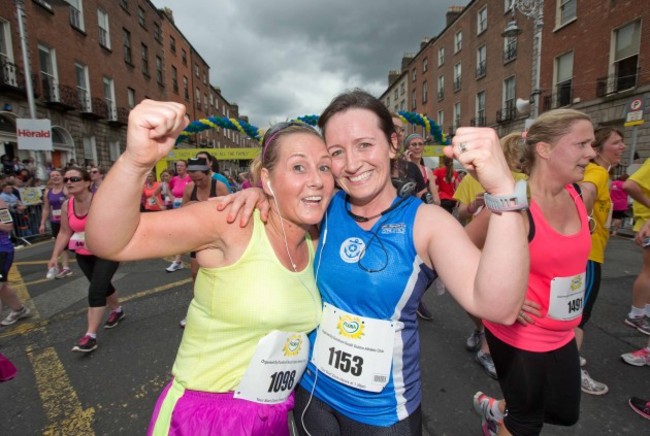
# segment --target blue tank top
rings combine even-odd
[[[317,282],[323,301],[351,313],[368,317],[394,321],[396,326],[390,378],[383,391],[376,393],[360,390],[340,383],[322,373],[318,374],[314,395],[342,414],[362,423],[379,426],[390,426],[407,417],[417,409],[421,402],[421,385],[419,361],[420,348],[416,312],[419,303],[425,291],[438,275],[418,257],[413,239],[414,223],[417,211],[423,204],[419,198],[408,197],[395,209],[380,218],[369,231],[364,230],[347,214],[345,193],[341,191],[335,195],[328,209],[326,218],[331,225],[322,225],[320,243],[314,265],[318,272]],[[300,382],[308,392],[312,391],[316,367],[311,361]],[[312,332],[309,339],[313,348],[317,332]],[[365,252],[359,265],[358,253],[365,245]]]
[[[64,194],[63,190],[55,194],[50,188],[47,192],[47,196],[51,209],[49,217],[51,222],[61,222],[61,215],[60,211],[63,203],[67,198]],[[58,210],[58,213],[53,212]]]

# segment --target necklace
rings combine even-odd
[[[395,209],[403,203],[409,196],[402,197],[393,205],[381,212],[375,215],[368,217],[356,214],[351,211],[349,201],[349,195],[346,195],[345,200],[346,211],[351,218],[355,221],[359,223],[364,223],[374,219],[380,217],[385,214],[386,214]]]

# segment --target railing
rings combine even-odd
[[[476,77],[477,79],[486,76],[486,61],[481,61],[478,65],[476,69]]]
[[[104,99],[95,96],[92,100],[92,113],[96,115],[97,117],[102,118],[107,118],[108,114],[108,110],[107,105]]]
[[[460,77],[454,79],[454,91],[458,91],[461,90],[461,86],[462,82]]]
[[[637,85],[637,81],[640,69],[638,69],[634,74],[626,75],[619,75],[617,74],[597,79],[596,92],[597,97],[604,97],[604,96],[635,88]]]
[[[444,91],[438,91],[437,94],[438,101],[440,101],[444,99]]]
[[[26,90],[26,87],[24,75],[20,70],[16,64],[10,62],[5,59],[0,59],[0,86],[7,86],[18,89],[22,90]]]
[[[129,110],[125,108],[121,107],[111,107],[109,111],[108,122],[116,126],[126,125],[128,122],[128,118]]]
[[[470,125],[473,126],[477,126],[481,127],[486,126],[486,119],[484,115],[480,115],[470,120]]]
[[[566,83],[556,85],[556,92],[542,97],[542,107],[543,111],[545,111],[561,107],[570,105],[572,102],[572,86],[570,81]]]
[[[42,204],[36,204],[27,206],[24,208],[10,210],[13,221],[12,239],[30,245],[29,239],[32,239],[41,236],[39,230],[42,213]],[[46,228],[46,232],[50,234],[51,230],[48,225]]]
[[[92,110],[91,102],[89,93],[86,89],[77,88],[79,104],[79,108],[80,112],[85,113],[90,113]]]
[[[517,47],[515,46],[509,46],[505,49],[504,54],[504,63],[509,62],[513,60],[517,57]]]
[[[66,109],[77,109],[79,106],[79,96],[76,88],[73,88],[66,85],[57,84],[55,80],[50,76],[41,76],[41,84],[43,92],[43,97],[45,102]]]
[[[507,102],[506,107],[501,109],[497,110],[496,115],[496,119],[498,123],[501,123],[511,121],[515,119],[516,111],[514,103]]]

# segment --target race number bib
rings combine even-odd
[[[51,213],[52,219],[56,221],[60,221],[61,217],[61,209],[52,209]]]
[[[575,276],[567,277],[557,277],[552,279],[550,289],[550,294],[548,316],[556,320],[567,321],[575,319],[582,314],[585,290],[585,272]]]
[[[389,380],[392,361],[395,330],[394,322],[365,317],[346,312],[329,304],[325,303],[321,322],[315,344],[312,360],[321,372],[338,381],[349,386],[371,392],[381,392]]]
[[[69,240],[68,247],[70,250],[85,249],[85,232],[76,232],[74,233],[73,233]]]
[[[300,379],[306,367],[309,353],[309,340],[305,333],[274,331],[260,339],[255,352],[239,385],[235,390],[234,397],[264,404],[274,404],[283,402],[288,398]]]

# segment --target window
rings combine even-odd
[[[504,0],[504,13],[510,12],[513,8],[514,0]]]
[[[207,85],[208,81],[208,76],[207,71],[204,71],[203,78],[203,83]]]
[[[189,92],[188,83],[188,79],[185,75],[183,78],[184,94],[184,98],[187,100],[189,100]]]
[[[182,63],[183,65],[187,65],[187,55],[185,50],[183,49],[181,49],[181,57]]]
[[[124,59],[127,64],[132,65],[133,65],[132,61],[131,42],[131,35],[129,31],[125,29],[123,29],[123,37],[124,55]]]
[[[428,68],[428,58],[424,58],[422,63],[422,67],[423,73],[427,73],[426,72]]]
[[[438,66],[440,66],[444,65],[445,61],[445,51],[444,47],[442,47],[438,49]]]
[[[195,64],[194,71],[195,69],[195,75],[198,79],[200,76],[200,70],[198,64]]]
[[[110,41],[109,18],[107,13],[101,9],[97,10],[99,33],[99,44],[107,49],[111,49]]]
[[[428,88],[427,81],[425,80],[422,85],[422,103],[425,104],[427,103],[428,97]]]
[[[439,110],[437,113],[437,122],[439,126],[443,126],[444,124],[444,110]]]
[[[458,31],[454,36],[454,53],[458,53],[462,48],[462,31]]]
[[[457,101],[454,105],[453,110],[453,127],[454,131],[460,126],[461,122],[461,103]]]
[[[477,49],[476,78],[483,78],[486,74],[486,44]]]
[[[499,112],[497,117],[497,121],[502,122],[513,120],[515,116],[515,96],[516,88],[515,77],[510,77],[504,80],[503,91],[503,104],[502,108]]]
[[[444,75],[442,75],[438,77],[437,93],[438,97],[439,101],[444,99]]]
[[[161,25],[156,22],[153,23],[154,28],[153,35],[154,38],[157,42],[162,43],[162,31],[160,26]]]
[[[417,79],[417,70],[414,68],[412,71],[412,80],[414,83]]]
[[[572,95],[572,87],[573,65],[574,55],[572,51],[556,58],[555,61],[555,94],[553,100],[553,107],[565,106],[571,103]]]
[[[83,31],[85,30],[84,26],[83,13],[83,5],[82,0],[65,0],[69,4],[70,16],[70,23],[73,27]]]
[[[504,63],[507,63],[517,58],[517,39],[516,35],[511,37],[504,37]]]
[[[123,9],[128,11],[128,0],[120,0],[119,4]]]
[[[417,102],[416,97],[417,99],[416,90],[412,90],[411,101],[412,104],[411,105],[412,111],[415,111],[417,107]]]
[[[89,80],[88,67],[81,64],[75,63],[76,82],[79,107],[81,112],[92,112],[90,89],[89,88]]]
[[[640,45],[641,21],[636,21],[616,30],[614,35],[615,39],[614,48],[614,64],[612,65],[614,76],[614,92],[616,92],[636,86],[638,71],[638,66]]]
[[[144,75],[149,76],[149,72],[148,53],[148,49],[147,45],[143,44],[141,44],[141,52],[142,70]]]
[[[136,103],[136,93],[135,89],[128,87],[127,90],[127,99],[128,107],[129,109],[133,109],[135,107]]]
[[[159,85],[164,86],[163,73],[163,66],[162,59],[158,56],[156,56],[156,78]]]
[[[118,159],[121,154],[120,145],[119,141],[109,141],[108,145],[109,147],[109,157],[112,162],[114,162],[118,160]]]
[[[204,111],[207,115],[209,108],[208,102],[208,98],[207,94],[204,94],[203,97]]]
[[[485,111],[485,98],[486,94],[484,90],[476,95],[476,116],[474,124],[476,126],[486,126]]]
[[[174,37],[172,36],[170,36],[170,49],[172,53],[176,53],[176,42]]]
[[[178,82],[178,76],[177,69],[174,65],[173,67],[172,65],[171,70],[172,88],[174,93],[178,94],[179,89]]]
[[[15,87],[19,86],[17,79],[17,67],[13,62],[13,57],[10,22],[0,19],[0,64],[2,67],[0,75],[0,83],[10,85]]]
[[[459,63],[454,66],[454,91],[458,91],[461,89],[462,77],[462,72],[461,63]]]
[[[143,8],[139,6],[138,7],[137,14],[138,22],[141,27],[146,28],[145,16],[145,12]]]
[[[85,165],[89,165],[97,163],[97,153],[96,140],[95,136],[84,136],[83,139],[84,157],[84,161]]]
[[[104,100],[106,105],[109,120],[117,120],[117,108],[115,102],[115,97],[114,82],[112,78],[103,77]]]
[[[59,101],[59,93],[57,81],[56,55],[55,50],[45,46],[39,45],[40,78],[43,93],[46,101]]]
[[[487,29],[487,6],[484,6],[477,14],[477,34],[481,34],[483,32]]]
[[[35,3],[47,10],[53,13],[53,9],[49,1],[45,0],[34,0]]]
[[[556,24],[559,27],[564,25],[568,23],[576,18],[576,0],[558,0],[557,4],[558,10],[556,14],[557,20],[558,20]]]

